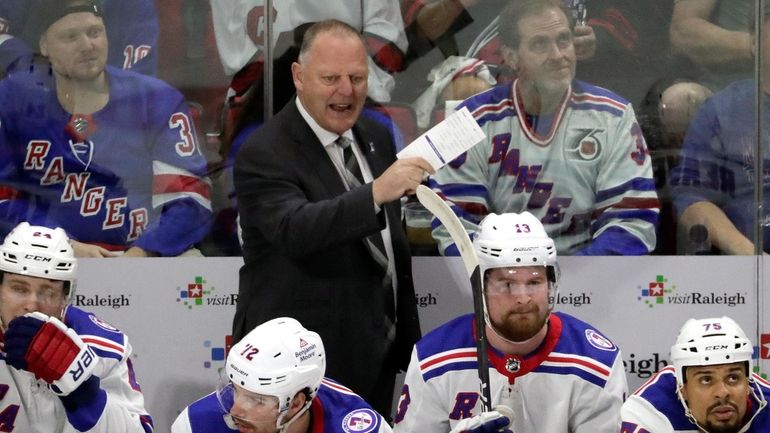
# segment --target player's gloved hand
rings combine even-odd
[[[513,413],[510,408],[503,406],[498,406],[494,410],[482,413],[473,417],[461,420],[449,433],[513,433],[509,428],[513,419]]]
[[[98,357],[89,346],[85,344],[75,331],[69,328],[58,319],[38,312],[32,312],[16,318],[11,321],[5,334],[6,361],[15,368],[28,371],[52,386],[51,389],[60,396],[67,396],[90,378],[98,362]]]

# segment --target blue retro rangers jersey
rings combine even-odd
[[[109,101],[103,108],[88,116],[65,112],[58,100],[54,81],[47,63],[13,73],[0,83],[0,199],[0,236],[21,221],[28,221],[32,224],[64,228],[72,239],[85,243],[96,244],[116,252],[135,246],[166,256],[177,255],[189,248],[207,233],[211,219],[210,188],[206,173],[206,162],[199,150],[195,131],[185,101],[180,93],[158,79],[107,66],[106,72],[110,85]]]
[[[617,433],[620,426],[619,410],[628,389],[620,349],[606,337],[586,323],[564,313],[552,313],[549,319],[549,329],[544,341],[538,349],[526,356],[508,355],[489,347],[489,362],[491,406],[504,405],[512,409],[514,414],[511,431],[519,432]],[[394,432],[448,433],[461,420],[481,413],[473,314],[456,318],[425,335],[414,347],[395,417]]]
[[[100,388],[107,398],[96,398],[92,403],[80,405],[73,411],[66,410],[59,397],[50,390],[45,382],[37,380],[32,373],[12,367],[5,362],[5,354],[0,352],[0,431],[10,432],[61,433],[87,432],[92,433],[153,433],[152,419],[144,407],[144,398],[136,378],[130,358],[132,349],[126,337],[121,331],[90,313],[69,305],[63,315],[63,323],[75,331],[85,343],[89,345],[99,357],[99,362],[93,374],[99,378]]]
[[[430,186],[447,200],[472,236],[483,217],[492,212],[497,213],[528,211],[540,219],[560,254],[609,255],[647,254],[656,244],[656,226],[660,207],[655,188],[648,149],[630,103],[610,91],[575,80],[553,115],[531,116],[525,112],[516,87],[518,82],[504,84],[469,98],[459,106],[468,108],[486,136],[484,140],[438,171],[430,180]],[[434,235],[443,254],[456,255],[456,249],[443,226],[434,220]]]
[[[677,387],[674,366],[667,366],[650,379],[628,398],[621,408],[622,428],[620,433],[698,433],[699,429],[685,414],[683,405],[678,398],[676,391]],[[770,431],[770,411],[765,404],[770,398],[770,383],[756,374],[751,373],[751,391],[749,395],[748,411],[745,420],[750,420],[741,428],[740,433],[757,433]]]
[[[328,378],[324,378],[317,394],[310,406],[312,423],[309,433],[390,433],[392,429],[382,416],[372,409],[370,405],[349,389]],[[232,433],[236,431],[235,427],[229,426],[230,420],[219,404],[216,395],[212,393],[196,401],[189,406],[180,414],[171,427],[171,433]]]

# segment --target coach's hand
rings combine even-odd
[[[512,433],[509,427],[512,421],[512,411],[508,408],[496,408],[492,411],[482,413],[473,417],[462,419],[449,433]]]
[[[382,173],[378,178],[374,180],[372,187],[372,192],[375,203],[379,205],[388,202],[396,200],[407,194],[413,194],[417,186],[422,182],[424,173],[428,173],[432,174],[435,172],[430,164],[422,158],[418,157],[414,158],[406,158],[397,160]]]
[[[70,329],[58,319],[38,312],[33,312],[16,318],[11,321],[5,334],[5,350],[7,363],[18,369],[27,371],[49,384],[54,392],[62,397],[71,393],[91,377],[99,359],[90,347],[84,343],[74,330]]]

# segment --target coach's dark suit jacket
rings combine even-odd
[[[234,176],[242,230],[244,264],[240,272],[240,284],[233,333],[236,342],[262,321],[281,316],[295,317],[307,328],[321,334],[327,354],[327,375],[372,401],[378,392],[392,394],[392,390],[372,389],[383,367],[388,375],[395,375],[397,369],[406,369],[413,345],[420,336],[408,247],[400,222],[400,205],[398,201],[385,204],[378,216],[374,211],[371,183],[347,191],[327,152],[300,114],[293,99],[272,119],[251,135],[236,158]],[[381,282],[382,272],[361,239],[385,228],[383,212],[387,212],[395,257],[398,282],[397,311],[397,339],[389,358],[384,351],[384,300]],[[360,118],[352,130],[375,178],[393,162],[395,157],[389,131],[369,119]]]

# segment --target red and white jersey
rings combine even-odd
[[[448,200],[471,235],[487,213],[530,212],[541,221],[561,254],[611,255],[618,254],[646,254],[655,247],[659,206],[648,149],[630,103],[607,90],[574,80],[558,109],[552,115],[528,116],[515,89],[516,82],[501,85],[467,99],[459,107],[467,107],[486,135],[484,140],[441,169],[431,178],[430,186]],[[442,225],[434,224],[433,236],[439,241],[441,253],[452,254],[453,243]]]
[[[606,337],[586,323],[563,313],[553,313],[550,317],[549,331],[544,341],[536,351],[526,356],[507,355],[489,347],[490,406],[505,405],[513,410],[512,432],[543,433],[617,433],[620,428],[620,408],[628,388],[620,349]],[[426,335],[415,345],[396,413],[394,432],[448,433],[462,420],[481,413],[473,315],[465,315],[445,324]]]
[[[130,361],[131,346],[123,333],[97,317],[70,305],[65,311],[63,322],[78,333],[84,342],[90,346],[99,357],[99,362],[93,374],[100,378],[100,387],[107,395],[106,402],[83,405],[70,412],[65,409],[59,397],[51,391],[46,383],[36,379],[32,373],[6,365],[4,352],[0,354],[0,432],[39,433],[151,433],[153,429],[151,417],[144,408],[144,400]]]
[[[406,37],[399,2],[395,0],[342,0],[331,2],[312,0],[275,0],[273,4],[273,46],[282,33],[289,33],[302,24],[335,18],[359,29],[364,37],[369,55],[369,95],[377,101],[388,102],[395,82],[390,74],[401,69],[408,43]],[[261,55],[264,46],[266,15],[262,0],[211,0],[212,16],[218,52],[226,73],[235,74],[256,56]]]

